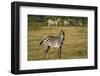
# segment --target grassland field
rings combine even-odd
[[[59,34],[60,30],[63,30],[65,33],[65,39],[64,44],[62,50],[62,59],[78,59],[87,58],[88,56],[88,52],[87,47],[88,49],[87,43],[88,45],[87,41],[88,43],[87,39],[88,41],[87,36],[87,31],[88,33],[87,27],[75,26],[76,27],[72,26],[66,26],[68,27],[62,26],[56,26],[58,27],[54,26],[48,27],[49,26],[44,26],[42,27],[38,30],[28,30],[28,59],[29,61],[36,60],[46,60],[43,57],[43,52],[44,54],[43,50],[42,45],[38,45],[40,44],[40,42],[45,35],[50,35],[57,36]],[[48,51],[49,58],[47,58],[51,60],[58,59],[57,53],[57,49],[55,48],[50,48],[49,53]]]

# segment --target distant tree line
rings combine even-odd
[[[34,24],[38,24],[41,23],[42,24],[43,22],[44,25],[48,25],[48,20],[52,19],[50,20],[55,21],[59,18],[60,20],[59,24],[61,24],[59,25],[63,24],[64,21],[66,21],[70,23],[69,25],[82,25],[80,24],[87,26],[88,22],[88,18],[87,17],[83,17],[71,16],[54,16],[40,15],[28,15],[28,20],[29,26],[31,23],[31,26],[34,22]]]

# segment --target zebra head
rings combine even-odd
[[[65,38],[65,34],[63,30],[61,30],[58,36],[60,42],[63,43],[63,42]]]

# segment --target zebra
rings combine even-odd
[[[49,56],[47,55],[50,48],[57,48],[58,57],[61,58],[62,50],[63,43],[65,38],[65,34],[63,30],[61,30],[59,34],[56,36],[49,35],[49,36],[44,37],[40,43],[40,45],[43,44],[44,48],[43,46],[44,51],[43,49],[44,53],[44,58],[49,58],[45,56]]]
[[[79,24],[82,28],[83,24],[82,21],[79,21]]]
[[[48,26],[53,25],[55,24],[53,20],[51,19],[49,19],[48,22]]]
[[[56,26],[58,26],[59,21],[60,23],[60,18],[58,18],[58,19],[54,21]]]
[[[68,20],[64,20],[64,26],[66,26],[70,24]]]
[[[59,18],[56,20],[49,19],[48,22],[48,26],[56,24],[55,25],[57,26],[60,21],[60,18]]]

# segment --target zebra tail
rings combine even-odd
[[[43,42],[43,39],[40,43],[40,46]]]

